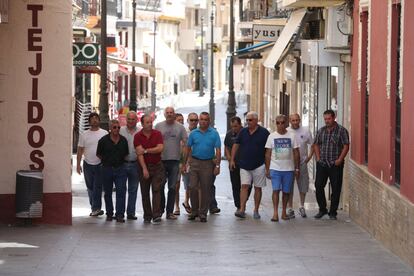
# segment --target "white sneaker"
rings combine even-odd
[[[305,208],[304,207],[300,207],[299,210],[299,212],[302,217],[302,218],[306,218],[307,216],[305,210]]]

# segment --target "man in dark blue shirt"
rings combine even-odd
[[[265,166],[265,145],[270,132],[258,124],[258,113],[251,111],[246,115],[247,126],[241,130],[232,148],[230,167],[232,169],[236,168],[236,162],[235,157],[238,153],[239,160],[238,161],[240,169],[241,186],[240,199],[240,210],[236,211],[235,215],[240,218],[245,218],[246,201],[247,201],[250,186],[254,183],[255,191],[254,197],[255,205],[253,215],[254,219],[260,219],[259,208],[262,195],[262,187],[266,187]]]

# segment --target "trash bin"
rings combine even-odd
[[[43,175],[41,171],[20,170],[16,174],[16,218],[41,218],[43,208],[42,204],[43,192]]]

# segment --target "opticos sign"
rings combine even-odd
[[[74,43],[73,46],[73,65],[76,66],[97,66],[98,64],[99,50],[99,44],[93,43]]]

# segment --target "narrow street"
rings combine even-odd
[[[337,222],[324,219],[317,221],[312,218],[317,211],[313,191],[308,195],[308,219],[297,217],[289,221],[272,222],[271,188],[268,184],[263,193],[263,201],[260,212],[262,216],[261,220],[252,220],[252,201],[248,203],[248,217],[243,222],[235,217],[227,161],[223,161],[220,175],[216,179],[217,199],[222,213],[215,215],[210,215],[206,224],[188,221],[183,207],[178,221],[163,220],[160,225],[143,224],[140,195],[137,201],[138,220],[124,223],[106,222],[104,217],[94,218],[88,216],[89,211],[87,195],[83,178],[73,170],[72,176],[73,204],[73,226],[53,226],[43,225],[25,228],[12,226],[0,227],[0,275],[181,275],[360,275],[413,275],[414,271],[357,225],[343,212],[339,213]],[[199,98],[194,95],[186,95],[185,100],[181,100],[177,112],[183,113],[208,111],[208,97]],[[223,138],[225,131],[225,99],[219,95],[216,99],[216,125]],[[240,104],[238,114],[244,113],[247,106]],[[181,199],[184,192],[181,187]]]

